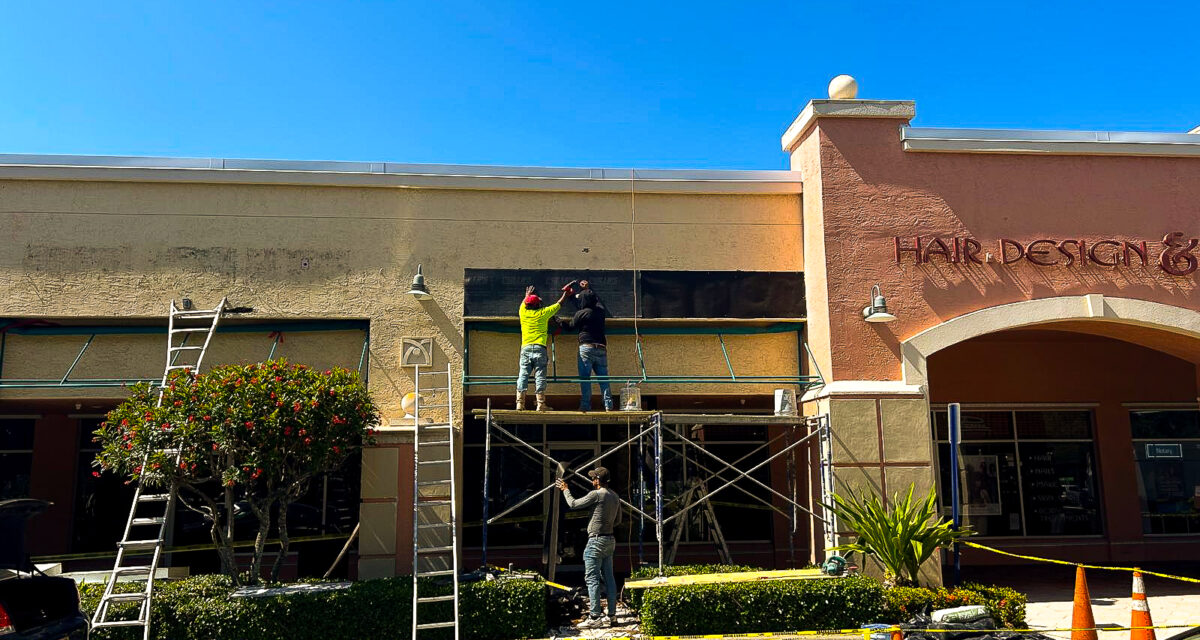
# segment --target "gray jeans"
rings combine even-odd
[[[517,391],[526,391],[529,376],[532,371],[535,382],[535,393],[544,393],[546,386],[546,373],[548,361],[548,352],[545,346],[534,344],[522,347],[519,359],[519,371],[516,384]]]

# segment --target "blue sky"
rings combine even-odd
[[[564,166],[761,169],[787,168],[778,137],[809,99],[825,97],[828,80],[841,72],[856,76],[862,99],[916,99],[919,126],[1185,131],[1200,124],[1200,78],[1195,3],[1142,2],[1034,3],[836,2],[469,2],[450,0],[415,2],[7,2],[0,6],[0,152],[308,159]]]

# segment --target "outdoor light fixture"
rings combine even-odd
[[[880,290],[879,285],[873,285],[870,304],[862,310],[863,317],[866,322],[877,323],[885,323],[893,321],[898,318],[888,312],[885,299]]]
[[[419,263],[416,275],[413,279],[410,290],[407,292],[419,301],[430,300],[432,297],[424,281],[422,271],[422,267]]]

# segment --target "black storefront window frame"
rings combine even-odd
[[[29,473],[26,481],[27,485],[25,495],[19,495],[7,496],[13,498],[32,497],[33,462],[36,438],[36,429],[37,421],[41,419],[41,415],[2,415],[0,421],[10,421],[31,422],[28,447],[15,447],[10,443],[0,443],[0,454],[7,456],[20,456],[28,459]]]
[[[1200,421],[1200,409],[1193,405],[1140,405],[1132,403],[1126,406],[1129,413],[1131,437],[1136,473],[1140,475],[1142,471],[1139,451],[1144,451],[1145,445],[1157,443],[1162,444],[1164,440],[1174,443],[1200,444],[1200,437],[1187,436],[1179,437],[1160,435],[1149,437],[1140,437],[1134,433],[1134,414],[1141,412],[1183,412],[1196,414]],[[1193,539],[1200,536],[1200,530],[1188,532],[1157,532],[1147,531],[1147,518],[1150,514],[1143,512],[1141,516],[1143,524],[1142,536],[1149,538],[1176,538]],[[1138,478],[1139,487],[1146,481],[1143,477]],[[1139,501],[1146,499],[1139,491]]]
[[[1008,540],[1017,539],[1103,539],[1107,537],[1107,527],[1105,493],[1100,472],[1097,445],[1095,406],[1070,404],[1025,406],[1015,405],[978,405],[962,404],[962,413],[1009,413],[1013,432],[1010,438],[1000,439],[973,439],[965,442],[969,444],[1011,444],[1017,464],[1016,468],[1021,522],[1021,531],[1019,535],[984,535],[974,536],[983,539]],[[1017,414],[1031,412],[1085,412],[1089,415],[1091,438],[1026,438],[1028,444],[1090,443],[1094,467],[1093,471],[1097,497],[1097,514],[1100,532],[1091,534],[1028,534],[1025,498],[1025,480],[1022,474],[1022,461],[1020,447],[1021,438]],[[942,438],[939,433],[939,418],[946,420],[947,409],[945,404],[935,406],[931,411],[931,433],[934,443],[933,463],[938,486],[939,507],[946,513],[949,487],[941,491],[941,461],[937,451],[940,446],[949,444],[947,438]]]
[[[626,440],[626,425],[618,425],[620,433],[590,425],[558,425],[548,418],[545,423],[514,425],[524,428],[524,433],[518,432],[530,445],[552,456],[554,449],[569,449],[575,446],[582,448],[593,447],[600,452],[604,452]],[[687,457],[679,456],[677,450],[668,456],[664,451],[664,468],[668,458],[680,465],[679,470],[686,479],[705,472],[692,469],[693,463],[698,461],[713,471],[722,466],[711,458],[702,454],[689,452]],[[750,437],[742,440],[728,439],[700,440],[704,445],[721,446],[748,446],[757,447],[766,443],[771,437],[766,427],[747,426],[743,428]],[[728,542],[739,544],[775,544],[774,523],[775,512],[771,511],[771,524],[767,531],[769,536],[744,539],[725,535]],[[525,446],[493,433],[492,446],[494,456],[502,449],[518,450]],[[512,549],[530,549],[543,546],[540,538],[535,542],[516,545],[498,545],[489,541],[489,549],[499,550]],[[555,431],[565,431],[564,427],[580,427],[579,434],[585,430],[590,431],[589,438],[559,438]],[[665,431],[663,440],[675,450],[681,445],[685,451],[696,447]],[[680,543],[712,544],[707,538],[695,539],[695,531],[685,530]],[[486,448],[482,441],[469,441],[464,443],[464,460],[468,450],[481,452]],[[464,478],[464,492],[472,492],[475,500],[481,500],[480,487],[476,482],[466,483]],[[735,473],[726,469],[725,480],[708,479],[710,491],[724,482]],[[544,496],[541,501],[535,500],[530,504],[542,504],[542,519],[547,518],[548,497]],[[549,483],[552,478],[552,470],[542,465],[542,483]],[[653,523],[646,521],[646,541],[649,545],[653,540]],[[757,470],[756,474],[767,474],[766,478],[757,478],[769,485],[770,465]],[[632,526],[637,520],[626,511],[624,517],[626,526]],[[465,544],[470,537],[463,535],[465,549],[480,549],[479,544]],[[464,495],[462,517],[466,525],[466,501],[473,499]],[[576,495],[587,488],[583,484],[573,487]],[[635,423],[631,428],[630,435],[636,435],[640,427]],[[770,456],[770,451],[764,450],[759,454],[764,458]],[[531,458],[526,460],[532,467],[539,464]],[[740,508],[722,504],[719,508],[726,509]],[[746,482],[745,487],[753,491],[758,489]],[[627,456],[623,450],[611,456]],[[741,508],[760,508],[749,503]],[[546,495],[558,498],[557,492],[550,492]],[[618,539],[624,544],[624,537],[619,534]],[[645,482],[653,482],[648,474]],[[490,526],[504,526],[499,523]],[[512,431],[513,426],[505,426]],[[652,502],[647,505],[652,510]],[[621,495],[626,499],[630,496]],[[609,467],[615,466],[610,462]]]

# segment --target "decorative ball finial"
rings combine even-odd
[[[857,81],[850,75],[842,74],[833,78],[828,85],[828,93],[830,99],[842,99],[851,100],[856,98],[858,89]]]

